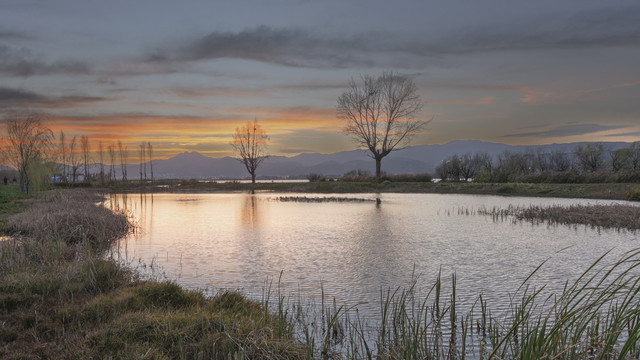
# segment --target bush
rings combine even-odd
[[[316,173],[311,173],[307,175],[307,179],[311,182],[320,182],[327,181],[326,177],[324,175]]]
[[[628,191],[626,195],[626,199],[630,201],[640,201],[640,189],[632,189]]]

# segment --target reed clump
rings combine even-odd
[[[517,220],[525,220],[537,224],[541,223],[573,225],[578,224],[590,226],[596,228],[603,228],[620,230],[623,229],[635,231],[640,229],[640,206],[635,206],[623,204],[590,204],[588,205],[572,205],[567,207],[558,205],[546,206],[530,206],[526,207],[518,206],[510,206],[507,208],[499,208],[495,207],[490,209],[482,208],[477,211],[478,214],[491,216],[496,220],[503,220],[508,217],[512,217]]]
[[[15,236],[24,236],[41,241],[64,241],[68,243],[77,243],[87,241],[96,245],[103,244],[107,245],[132,230],[132,226],[125,214],[121,212],[115,213],[110,210],[96,204],[101,198],[90,192],[81,190],[75,191],[54,191],[46,194],[42,200],[33,202],[26,210],[9,218],[5,225],[4,231]]]
[[[282,196],[275,198],[279,201],[284,202],[304,202],[311,203],[334,202],[341,202],[339,203],[348,202],[357,202],[355,203],[364,202],[375,202],[375,199],[360,198],[346,197],[317,197],[295,196]]]

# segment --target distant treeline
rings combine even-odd
[[[444,160],[435,168],[435,176],[445,181],[505,182],[550,183],[594,183],[617,182],[640,182],[640,142],[634,142],[629,147],[615,150],[608,149],[601,143],[592,143],[578,146],[571,152],[565,152],[557,150],[550,152],[534,151],[516,152],[506,151],[496,156],[492,156],[487,153],[476,153],[456,154]]]

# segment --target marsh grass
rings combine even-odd
[[[348,202],[376,202],[376,199],[357,198],[349,197],[317,197],[295,196],[281,196],[276,198],[277,201],[284,202],[307,202],[311,203],[332,202],[337,202],[341,203]]]
[[[567,207],[558,205],[546,206],[530,206],[526,207],[518,206],[509,206],[507,209],[495,207],[490,209],[482,208],[477,210],[477,214],[490,216],[495,220],[504,220],[510,218],[520,221],[523,220],[536,224],[546,223],[549,224],[559,224],[572,225],[579,224],[597,228],[613,229],[618,231],[624,229],[633,231],[640,230],[640,206],[634,206],[622,204],[592,205],[572,205]],[[466,210],[466,214],[469,215],[469,210]]]
[[[280,311],[283,321],[296,323],[295,332],[301,342],[307,345],[307,358],[332,359],[340,358],[351,359],[638,359],[640,352],[640,249],[625,254],[611,263],[606,254],[593,263],[582,275],[572,282],[567,281],[561,293],[548,294],[544,287],[536,288],[530,282],[542,265],[523,281],[520,287],[510,294],[508,311],[496,314],[491,311],[491,305],[480,294],[471,309],[458,309],[456,293],[456,275],[451,276],[451,291],[444,291],[440,273],[426,294],[419,294],[416,281],[408,288],[387,289],[380,292],[379,310],[374,317],[362,318],[356,307],[348,308],[322,298],[320,314],[296,316]],[[278,309],[283,307],[284,298],[277,292]]]

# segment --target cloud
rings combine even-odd
[[[472,99],[448,100],[442,101],[429,101],[429,104],[442,105],[465,105],[469,104],[474,105],[489,105],[495,103],[495,97],[489,96]]]
[[[640,5],[630,7],[579,12],[572,15],[560,14],[546,14],[535,17],[506,18],[487,25],[468,26],[439,36],[437,40],[413,33],[405,34],[398,32],[332,33],[330,29],[316,30],[304,28],[260,26],[235,32],[216,31],[174,46],[167,44],[146,55],[147,63],[168,64],[183,62],[223,59],[243,59],[294,67],[343,68],[354,66],[401,66],[405,68],[424,68],[436,62],[442,62],[442,57],[480,52],[523,51],[546,49],[589,48],[640,45]]]
[[[219,86],[220,87],[202,88],[192,88],[178,87],[171,89],[173,94],[186,99],[193,99],[205,97],[221,97],[244,98],[258,97],[267,95],[269,93],[264,90],[240,89],[239,88]]]
[[[621,133],[613,134],[609,134],[603,136],[610,137],[627,137],[631,136],[636,137],[640,136],[640,131],[638,131],[634,132]]]
[[[28,49],[0,44],[0,73],[7,74],[13,76],[27,77],[37,75],[66,74],[89,74],[92,68],[85,62],[73,60],[60,60],[52,62],[44,62],[40,60]]]
[[[64,108],[73,108],[87,105],[93,103],[107,101],[113,101],[117,99],[99,97],[83,96],[68,96],[52,97],[32,92],[19,89],[0,87],[0,108],[19,108],[23,107],[36,108],[49,108],[53,109]]]
[[[588,124],[576,124],[574,125],[568,125],[556,127],[549,130],[533,132],[523,133],[509,134],[501,136],[501,138],[526,137],[541,137],[548,138],[563,137],[581,135],[619,129],[628,128],[630,125],[610,125]]]

